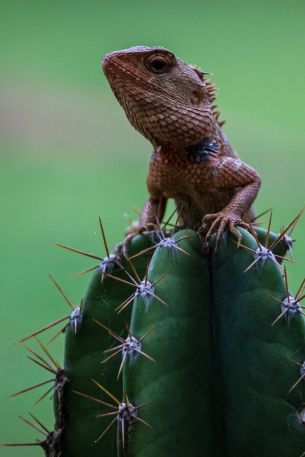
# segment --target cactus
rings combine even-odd
[[[128,257],[109,254],[96,270],[81,306],[74,309],[65,330],[65,359],[63,368],[56,364],[55,401],[56,429],[39,443],[48,457],[156,457],[182,456],[207,457],[300,457],[305,449],[305,325],[301,303],[304,291],[304,281],[293,297],[289,291],[286,270],[279,262],[291,246],[289,231],[297,222],[299,216],[278,236],[268,230],[252,228],[250,233],[242,229],[241,245],[229,234],[221,244],[219,252],[215,253],[212,245],[207,252],[199,235],[191,230],[177,230],[173,235],[168,232],[144,233],[134,238],[128,248]],[[45,346],[37,340],[43,351],[50,355]]]
[[[129,446],[130,455],[139,457],[168,456],[171,451],[177,456],[275,456],[300,456],[305,446],[305,429],[301,419],[305,390],[303,384],[294,385],[304,374],[302,365],[305,358],[305,331],[302,309],[292,299],[289,308],[280,303],[287,294],[281,269],[274,259],[260,259],[253,268],[244,273],[253,261],[253,252],[237,248],[231,237],[217,257],[203,258],[197,236],[190,234],[190,239],[183,241],[182,247],[190,253],[190,258],[177,252],[175,260],[171,252],[164,250],[156,251],[152,259],[148,280],[153,281],[164,269],[171,272],[160,284],[157,291],[170,305],[166,311],[154,302],[147,311],[142,299],[138,298],[133,307],[131,326],[131,334],[140,335],[152,326],[156,328],[144,348],[159,362],[151,365],[145,360],[131,360],[126,369],[125,388],[132,404],[148,403],[143,411],[144,417],[153,427],[145,432],[135,425]],[[256,251],[256,241],[247,233],[243,232],[243,245]],[[272,325],[282,313],[282,318]]]

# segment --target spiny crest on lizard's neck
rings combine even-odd
[[[169,145],[173,147],[186,147],[197,143],[204,138],[213,138],[219,127],[217,119],[219,114],[215,109],[213,103],[215,99],[215,86],[207,80],[205,73],[193,65],[185,64],[166,48],[160,47],[153,47],[137,46],[124,50],[116,51],[106,55],[103,61],[103,69],[113,91],[132,125],[156,146],[161,145]]]

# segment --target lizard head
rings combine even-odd
[[[214,99],[214,86],[205,80],[205,74],[195,67],[184,63],[165,47],[153,47],[137,46],[124,50],[116,51],[106,55],[102,63],[104,72],[116,97],[123,108],[131,124],[156,146],[165,145],[184,147],[198,143],[202,138],[211,137],[214,133],[217,122],[214,115],[211,104]]]

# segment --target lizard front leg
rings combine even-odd
[[[254,169],[237,159],[225,157],[221,159],[216,168],[215,185],[215,191],[220,190],[237,190],[231,200],[223,210],[214,214],[205,215],[202,222],[203,230],[210,224],[204,240],[208,242],[213,234],[216,233],[216,250],[226,228],[228,228],[239,240],[242,236],[237,228],[237,225],[248,227],[247,223],[243,222],[243,217],[250,208],[257,195],[261,182],[259,175]]]

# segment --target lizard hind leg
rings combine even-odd
[[[132,227],[129,227],[125,234],[125,237],[123,241],[115,246],[115,255],[119,255],[118,256],[122,254],[124,257],[129,258],[128,249],[130,243],[136,236],[141,234],[145,232],[154,232],[158,230],[158,226],[157,225],[152,223],[147,223],[149,224],[143,225],[138,224],[137,226],[133,225]]]
[[[118,244],[115,249],[115,252],[118,254],[122,253],[126,257],[128,257],[128,246],[133,238],[138,235],[144,232],[149,232],[160,231],[160,222],[164,215],[166,207],[167,199],[163,197],[156,199],[150,197],[146,202],[142,211],[139,223],[130,227],[125,235],[125,238],[122,243]]]

